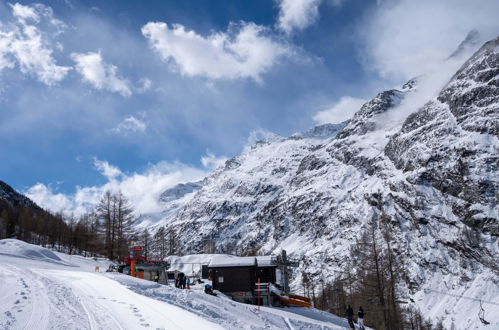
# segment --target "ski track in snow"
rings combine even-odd
[[[220,328],[181,308],[134,293],[115,281],[101,274],[72,270],[48,269],[23,267],[10,261],[14,258],[2,257],[0,264],[0,269],[4,270],[0,280],[1,291],[6,293],[0,303],[0,329],[135,329],[139,328],[168,329],[191,329],[195,328],[212,329]]]
[[[105,330],[118,329],[219,329],[222,328],[194,314],[172,305],[143,296],[130,290],[103,274],[81,271],[81,269],[69,269],[63,266],[49,267],[42,262],[2,255],[0,255],[0,291],[2,295],[0,302],[0,329],[101,329]]]

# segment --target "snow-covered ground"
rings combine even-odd
[[[201,285],[193,286],[192,290],[182,290],[135,278],[118,273],[104,273],[110,263],[106,260],[67,255],[12,239],[0,240],[0,329],[139,329],[143,328],[164,329],[324,329],[345,329],[347,325],[345,320],[334,315],[311,308],[276,308],[262,307],[259,312],[255,306],[236,303],[222,295],[217,297],[204,294]],[[95,266],[100,266],[100,272],[95,272]]]

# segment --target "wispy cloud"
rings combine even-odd
[[[120,134],[126,135],[130,133],[135,133],[139,132],[143,133],[145,132],[147,128],[147,124],[144,120],[144,115],[142,115],[142,118],[138,118],[133,116],[134,115],[130,115],[125,118],[114,128],[110,130],[110,132]]]
[[[127,174],[122,172],[118,167],[112,165],[105,161],[94,158],[94,166],[108,181],[104,184],[99,186],[77,187],[74,194],[61,194],[54,186],[38,183],[28,189],[24,193],[42,207],[55,212],[73,213],[77,216],[88,211],[97,205],[103,194],[107,191],[115,192],[120,191],[129,199],[135,210],[136,214],[155,212],[160,212],[162,207],[159,201],[159,197],[162,192],[180,183],[199,181],[208,174],[210,170],[194,167],[176,162],[159,162],[148,167],[144,172]]]
[[[339,123],[351,118],[362,106],[366,101],[366,100],[358,98],[354,98],[349,96],[344,96],[336,103],[330,107],[324,110],[320,111],[313,117],[314,121],[319,124],[334,123]]]
[[[97,170],[110,181],[112,181],[118,178],[123,175],[123,174],[119,168],[115,166],[111,165],[106,161],[100,160],[95,157],[94,158],[94,165]]]
[[[104,62],[104,61],[100,52],[89,52],[87,53],[73,53],[71,56],[76,63],[76,69],[82,76],[84,81],[90,84],[97,89],[103,89],[118,93],[126,97],[130,96],[132,94],[129,81],[119,76],[118,75],[118,68],[112,64]]]
[[[37,183],[26,191],[24,193],[30,198],[34,201],[40,206],[48,210],[55,212],[59,212],[63,210],[70,210],[75,211],[73,208],[73,202],[64,194],[53,191],[55,190],[49,185],[45,185],[41,183]]]
[[[27,20],[31,20],[37,23],[40,21],[40,18],[35,9],[35,8],[27,6],[22,5],[18,3],[13,4],[15,5],[10,5],[12,9],[12,15],[21,23],[25,24]]]
[[[397,1],[380,1],[359,27],[359,39],[364,45],[362,52],[366,68],[373,70],[393,87],[398,88],[409,79],[417,77],[417,88],[407,95],[400,104],[378,118],[377,127],[386,134],[397,131],[409,114],[413,113],[438,94],[441,89],[464,62],[486,41],[499,35],[499,21],[494,13],[499,12],[499,2],[492,0],[482,0],[479,5],[471,1],[461,0],[443,0],[439,1],[425,0],[416,1],[406,0]],[[479,35],[474,42],[454,56],[450,57],[471,30],[477,30]]]
[[[482,42],[495,37],[499,34],[499,21],[494,13],[499,12],[499,2],[495,0],[484,0],[477,3],[473,1],[459,0],[443,0],[439,1],[427,0],[414,1],[410,0],[381,1],[376,9],[368,15],[359,28],[362,42],[365,46],[362,52],[365,56],[366,67],[373,68],[384,77],[399,82],[440,68],[440,64],[454,51],[470,30],[474,29],[478,30],[482,37]]]
[[[14,19],[10,24],[0,25],[0,70],[7,68],[13,68],[17,65],[23,74],[36,76],[39,81],[47,85],[52,85],[62,80],[67,74],[71,67],[57,65],[53,55],[52,43],[49,37],[54,37],[59,34],[64,27],[64,23],[54,18],[51,8],[39,4],[32,6],[25,6],[17,3],[10,6],[12,10],[12,15]],[[37,25],[42,21],[47,23],[55,30],[51,33],[43,33]]]
[[[213,170],[223,165],[224,165],[228,158],[224,156],[216,156],[212,153],[208,151],[205,156],[201,157],[201,162],[202,164],[206,169]]]
[[[152,86],[152,82],[150,79],[146,78],[141,78],[138,82],[139,84],[137,88],[136,86],[136,91],[139,93],[143,93],[149,90]]]
[[[279,8],[279,15],[277,24],[278,28],[290,35],[295,30],[303,30],[315,22],[319,16],[319,6],[322,0],[279,0],[277,1]]]
[[[158,53],[162,60],[168,63],[184,75],[191,76],[202,76],[212,79],[224,79],[251,78],[258,82],[262,80],[260,76],[285,57],[293,54],[292,48],[286,44],[272,37],[268,28],[252,23],[231,24],[227,32],[216,32],[205,37],[179,24],[168,25],[162,22],[149,22],[142,29],[143,35],[148,39],[153,50]]]

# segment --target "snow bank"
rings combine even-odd
[[[45,248],[14,239],[4,239],[0,241],[0,255],[7,255],[17,257],[43,261],[62,264],[67,264],[59,258],[55,253]]]
[[[227,329],[339,329],[344,329],[348,326],[346,320],[337,316],[311,308],[283,308],[261,307],[259,312],[257,306],[239,303],[222,296],[216,297],[202,293],[201,285],[194,285],[192,290],[183,290],[170,286],[160,285],[156,283],[142,280],[128,276],[110,273],[106,275],[125,285],[133,291],[154,299],[180,307],[201,317],[208,321],[218,324]]]

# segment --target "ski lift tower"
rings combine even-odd
[[[280,271],[281,271],[283,284],[283,290],[287,293],[291,292],[290,291],[289,284],[289,272],[288,267],[297,267],[299,266],[299,262],[294,260],[290,260],[287,258],[287,254],[285,250],[282,250],[281,255],[277,255],[277,264]]]

